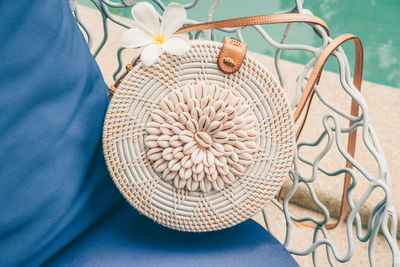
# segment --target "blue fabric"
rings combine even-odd
[[[284,247],[272,236],[254,221],[249,220],[231,228],[215,232],[201,233],[189,233],[172,230],[154,223],[146,217],[140,214],[124,201],[124,203],[117,205],[97,223],[48,262],[45,266],[125,266],[172,266],[176,267],[197,266],[250,266],[254,267],[259,266],[290,267],[298,265]]]
[[[37,266],[56,253],[90,225],[114,204],[119,195],[108,175],[102,154],[100,143],[103,119],[107,103],[106,98],[106,86],[69,9],[67,0],[0,0],[0,266],[32,265]]]

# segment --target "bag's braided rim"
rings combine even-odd
[[[105,120],[103,136],[104,155],[113,180],[126,199],[139,211],[162,225],[178,230],[199,232],[217,230],[233,226],[253,216],[279,191],[290,168],[294,154],[294,125],[291,110],[284,92],[266,68],[248,55],[237,73],[228,75],[221,72],[217,65],[218,54],[222,45],[216,42],[206,41],[191,41],[191,48],[187,54],[180,57],[163,54],[155,64],[149,67],[139,64],[128,73],[116,91],[109,106]],[[254,156],[254,161],[247,169],[244,175],[238,178],[234,184],[220,191],[212,191],[208,193],[190,192],[184,189],[178,189],[164,180],[154,170],[147,156],[144,140],[146,135],[145,128],[153,108],[159,108],[160,100],[173,90],[187,84],[199,82],[212,83],[228,89],[250,106],[258,121],[259,129],[257,142],[260,149]]]

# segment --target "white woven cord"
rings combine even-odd
[[[292,163],[295,145],[292,112],[285,93],[267,69],[250,56],[246,57],[239,71],[230,75],[222,73],[217,66],[217,58],[222,44],[210,41],[191,41],[191,49],[183,56],[173,56],[163,53],[153,66],[146,67],[139,63],[127,74],[116,91],[109,106],[104,124],[103,141],[105,158],[114,182],[126,199],[138,210],[158,223],[177,230],[199,232],[217,230],[233,226],[253,216],[278,192],[286,177]],[[183,86],[198,83],[213,84],[229,91],[249,107],[257,120],[257,150],[253,155],[253,161],[246,169],[243,175],[237,177],[233,184],[224,186],[220,191],[214,189],[207,193],[199,191],[190,191],[184,188],[178,189],[174,186],[173,181],[166,181],[160,172],[156,172],[147,156],[149,148],[145,146],[146,126],[151,119],[152,109],[161,109],[160,102],[173,90],[180,90]]]

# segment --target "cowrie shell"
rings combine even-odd
[[[175,135],[171,137],[169,141],[169,145],[173,147],[178,147],[182,145],[183,144],[180,140],[179,136]]]
[[[235,129],[235,123],[231,121],[227,121],[225,122],[224,123],[222,129],[224,131],[230,132],[231,131]]]
[[[183,168],[191,168],[193,164],[191,160],[191,156],[189,155],[184,156],[181,160],[181,164]]]
[[[174,155],[180,152],[183,152],[183,146],[180,146],[172,149],[174,150],[172,152]]]
[[[159,146],[163,148],[167,148],[169,145],[169,141],[171,138],[171,136],[167,135],[160,135],[162,136],[158,137],[157,141]]]
[[[224,157],[216,157],[215,160],[215,165],[216,167],[220,167],[224,166],[227,162],[227,159]]]
[[[247,106],[243,105],[241,107],[237,109],[236,114],[237,116],[241,116],[245,114],[249,111],[249,107],[246,105]]]
[[[152,148],[156,148],[158,145],[158,141],[157,143],[158,136],[154,135],[149,135],[145,137],[145,143],[147,147]]]
[[[215,172],[211,174],[211,181],[215,181],[218,177],[218,176],[217,172]]]
[[[218,171],[221,175],[226,175],[229,170],[229,169],[227,165],[221,165],[223,166],[218,166],[216,167]]]
[[[191,156],[191,159],[194,164],[198,164],[202,161],[203,155],[203,151],[197,148],[197,149],[194,150]]]
[[[231,133],[227,135],[229,136],[228,137],[229,143],[235,143],[239,138],[238,139],[237,135]]]
[[[238,164],[231,165],[232,169],[231,167],[231,172],[234,174],[238,175],[242,175],[244,173],[245,169],[245,167],[243,165],[239,164]]]
[[[160,124],[156,122],[150,121],[152,122],[147,123],[146,128],[147,133],[149,133],[151,135],[159,135],[161,132],[160,128]]]
[[[189,111],[187,105],[183,103],[178,103],[175,107],[174,109],[175,113],[179,115],[184,112],[188,112]]]
[[[165,114],[165,118],[166,122],[170,124],[170,125],[178,121],[179,121],[179,116],[174,112],[170,112],[167,114]]]
[[[250,138],[256,138],[258,136],[257,131],[250,129],[251,130],[247,130],[247,136]]]
[[[200,181],[204,179],[205,175],[205,173],[204,172],[197,174],[198,173],[194,173],[193,172],[192,177],[195,181]]]
[[[201,130],[203,130],[208,128],[210,123],[211,122],[209,117],[205,115],[203,115],[199,118],[198,122],[200,131]]]
[[[226,155],[228,156],[232,154],[233,152],[234,154],[234,147],[232,145],[228,144],[224,144],[223,147]]]
[[[224,102],[223,102],[219,100],[214,102],[213,107],[216,113],[221,112],[223,112],[225,108],[224,106],[225,106]]]
[[[223,189],[224,187],[224,183],[222,179],[221,178],[217,178],[212,184],[215,189],[219,191]]]
[[[230,106],[236,109],[237,108],[242,105],[242,101],[238,98],[233,98],[232,100],[231,98],[230,105]]]
[[[179,189],[183,188],[186,184],[186,180],[182,179],[181,180],[179,176],[176,176],[174,180],[174,186]]]
[[[170,94],[169,98],[170,100],[174,105],[175,107],[179,102],[183,103],[184,101],[184,100],[183,96],[181,92],[177,90],[173,90]]]
[[[227,119],[227,114],[224,112],[218,112],[215,116],[215,120],[213,121],[218,121],[224,123]]]
[[[162,148],[157,147],[155,148],[150,149],[147,153],[148,158],[151,160],[155,161],[161,158],[162,158]]]
[[[173,133],[171,129],[171,124],[167,123],[163,123],[160,127],[160,131],[162,134],[163,135],[173,135]]]
[[[168,165],[167,161],[164,160],[164,159],[160,159],[156,161],[155,161],[153,165],[154,169],[158,172],[163,172],[166,168],[167,170]]]
[[[211,134],[215,134],[219,132],[221,130],[222,130],[223,125],[222,124],[220,121],[212,121],[208,127],[208,129],[207,129],[210,133]]]
[[[249,142],[245,142],[246,147],[252,150],[257,148],[257,144],[253,141],[247,141]]]
[[[191,191],[196,191],[199,187],[199,182],[192,179],[188,179],[186,182],[186,187]]]
[[[193,142],[188,143],[184,145],[183,150],[183,152],[187,155],[192,153],[197,147],[197,143],[193,141]]]
[[[227,107],[224,112],[227,114],[227,119],[230,120],[235,117],[236,110],[232,107]]]
[[[255,118],[252,116],[246,116],[244,120],[245,120],[245,124],[248,125],[253,125],[255,122]]]
[[[163,99],[160,104],[161,110],[165,113],[171,112],[174,111],[174,106],[170,100],[168,99]]]
[[[195,169],[195,173],[198,173],[196,174],[203,172],[203,169],[204,167],[202,163],[198,163],[200,164],[197,164]]]
[[[212,144],[212,139],[208,133],[200,131],[201,132],[197,132],[194,136],[194,140],[198,143],[197,144],[204,148],[207,148],[211,146]]]
[[[235,162],[238,162],[239,161],[239,157],[238,157],[237,153],[233,152],[229,157],[231,159]]]
[[[202,111],[199,107],[196,107],[192,109],[190,113],[192,118],[197,121],[198,121],[200,117],[201,117],[203,112]]]
[[[185,154],[181,151],[182,152],[174,153],[173,152],[173,156],[175,159],[179,159],[179,160],[185,156]]]
[[[209,170],[209,174],[210,174],[216,173],[216,165],[214,164],[212,165],[208,168]]]
[[[187,121],[191,119],[191,115],[187,112],[183,112],[180,116],[180,122],[182,125],[186,125]]]
[[[246,166],[251,164],[251,160],[244,160],[239,158],[238,163],[244,166]]]
[[[210,97],[209,96],[205,96],[201,99],[200,106],[202,110],[203,108],[203,110],[210,105],[212,105],[212,101]]]
[[[193,136],[194,138],[194,134],[191,132],[187,130],[185,130],[180,133],[179,132],[179,137],[182,142],[185,143],[193,142],[194,141]]]
[[[195,85],[194,90],[195,94],[195,98],[197,99],[201,99],[203,96],[203,90],[201,85]]]
[[[239,158],[243,160],[251,161],[252,160],[252,156],[251,154],[246,152],[247,153],[243,153],[239,154]]]
[[[244,152],[246,149],[246,145],[242,142],[236,142],[233,144],[234,148],[235,148],[239,151],[240,151]]]
[[[212,106],[208,106],[203,110],[203,114],[207,116],[210,120],[214,120],[216,112],[215,111],[214,107]]]
[[[215,159],[215,158],[214,154],[210,151],[209,150],[207,151],[203,154],[203,162],[204,166],[210,167],[210,166],[214,165]]]
[[[213,143],[213,145],[212,145],[215,150],[220,153],[225,153],[224,145],[223,145],[219,143]]]
[[[185,87],[184,88],[182,94],[183,94],[184,100],[187,103],[192,97],[191,91],[190,93],[192,87],[191,86],[187,86]]]
[[[230,172],[229,172],[225,175],[224,175],[221,177],[226,184],[232,184],[235,180],[235,176]]]
[[[196,120],[192,119],[191,119],[189,120],[188,120],[186,124],[186,128],[193,133],[196,133],[197,132],[199,128],[198,123]]]
[[[239,125],[244,124],[245,120],[241,117],[235,117],[232,121],[236,124],[234,125]]]
[[[174,172],[167,168],[166,171],[165,169],[162,175],[163,178],[168,181],[172,180],[179,174],[176,172]]]
[[[185,179],[185,180],[190,178],[192,174],[192,170],[191,169],[181,168],[179,171],[179,175],[181,179]]]
[[[172,171],[179,171],[180,167],[181,169],[181,164],[179,160],[175,159],[171,159],[173,160],[170,160],[168,164],[168,168]]]
[[[212,185],[208,180],[204,180],[204,179],[200,181],[200,187],[201,191],[206,192],[206,193],[211,191],[212,187]]]
[[[191,99],[187,104],[188,109],[191,110],[195,108],[196,107],[200,107],[200,101],[197,99]]]
[[[214,134],[214,141],[218,143],[226,143],[228,140],[228,134],[224,132],[221,132],[221,131]]]
[[[172,124],[171,129],[174,134],[181,134],[179,133],[186,129],[185,125],[184,127],[180,122],[176,122]]]
[[[220,100],[224,102],[229,102],[225,100],[229,99],[228,98],[230,93],[229,90],[225,89],[223,90],[222,90],[220,94],[219,99]]]
[[[173,159],[173,153],[172,155],[173,149],[174,148],[168,147],[164,149],[162,153],[163,160],[164,159],[168,161]]]
[[[160,110],[159,110],[156,109],[152,111],[151,116],[152,120],[156,122],[162,124],[160,123],[164,123],[165,120],[164,119],[165,113]]]

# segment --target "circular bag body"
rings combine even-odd
[[[279,191],[290,168],[294,154],[294,125],[291,108],[283,90],[267,69],[250,56],[246,56],[240,69],[233,74],[225,74],[218,69],[217,60],[222,44],[217,42],[195,40],[186,54],[182,56],[175,56],[163,53],[153,65],[145,66],[139,62],[124,78],[115,92],[107,111],[103,131],[103,149],[108,168],[116,185],[125,198],[141,213],[167,227],[183,231],[200,232],[217,230],[233,226],[251,217],[261,210]]]

